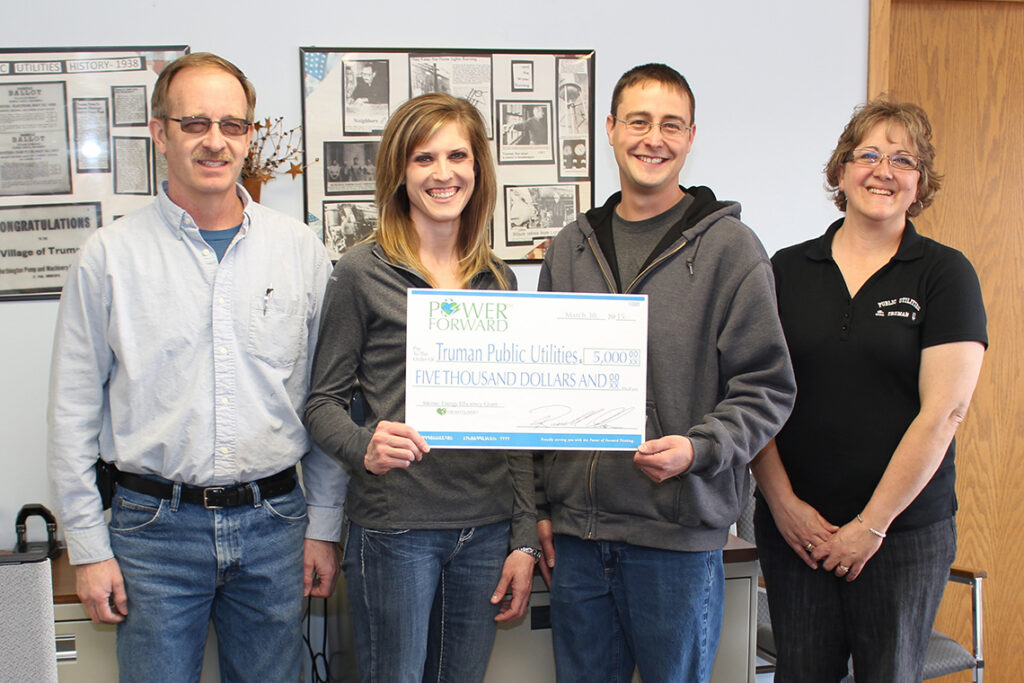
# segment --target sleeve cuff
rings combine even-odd
[[[541,548],[537,531],[536,517],[533,515],[521,515],[512,519],[511,525],[510,548],[514,549],[519,547],[528,546],[534,548]]]
[[[684,477],[688,475],[699,476],[709,468],[711,455],[710,452],[711,445],[710,440],[703,435],[697,432],[692,431],[685,436],[690,440],[693,451],[693,459],[688,469],[678,476]]]
[[[69,561],[71,565],[89,564],[106,560],[114,557],[110,545],[108,527],[104,525],[78,530],[65,529],[65,537]]]
[[[307,510],[308,521],[305,538],[330,542],[340,541],[344,516],[342,508],[308,505]]]

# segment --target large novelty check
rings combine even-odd
[[[622,295],[411,289],[408,296],[406,366],[406,421],[433,446],[452,448],[565,449],[635,450],[645,437],[647,296]]]

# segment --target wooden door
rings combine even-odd
[[[959,550],[956,563],[988,570],[984,593],[986,679],[994,682],[1022,680],[1024,669],[1024,393],[1024,105],[1024,1],[871,0],[869,96],[887,92],[896,98],[916,101],[928,111],[933,124],[938,170],[945,174],[945,183],[934,204],[915,223],[923,233],[964,252],[979,272],[988,315],[990,346],[968,417],[958,432],[957,471]],[[938,628],[970,646],[970,598],[964,587],[949,585],[937,622]]]

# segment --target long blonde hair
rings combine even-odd
[[[509,289],[504,263],[493,253],[488,243],[488,230],[496,202],[496,176],[483,120],[475,106],[465,100],[441,93],[431,93],[412,98],[401,105],[390,118],[384,130],[377,159],[375,200],[378,208],[378,227],[373,237],[392,261],[416,270],[424,275],[432,286],[438,286],[419,258],[419,240],[411,218],[409,199],[404,182],[406,167],[415,148],[432,137],[447,124],[454,121],[471,143],[475,169],[475,188],[461,215],[455,248],[459,266],[458,272],[460,287],[466,287],[474,275],[483,270],[492,272],[501,289]]]

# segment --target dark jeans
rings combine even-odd
[[[956,551],[956,531],[953,517],[919,529],[890,533],[855,581],[849,582],[819,568],[811,571],[785,542],[775,526],[767,505],[759,499],[754,520],[757,545],[766,585],[774,637],[778,653],[775,683],[826,683],[839,681],[845,676],[851,654],[857,683],[919,683],[930,633]]]
[[[259,681],[269,683],[296,681],[300,675],[302,659],[301,625],[304,536],[307,524],[306,503],[301,488],[270,499],[257,498],[254,504],[211,510],[200,505],[157,498],[119,487],[111,510],[110,541],[124,578],[129,606],[128,617],[117,627],[117,651],[121,682],[198,681],[211,616],[218,638],[221,678],[226,682]]]
[[[606,682],[629,683],[637,666],[644,683],[697,683],[709,681],[720,636],[724,602],[724,569],[721,551],[681,552],[611,542],[585,540],[565,535],[554,535],[556,561],[550,594],[556,675],[559,683],[589,683]]]
[[[508,551],[510,525],[508,521],[462,529],[407,529],[371,530],[350,522],[343,561],[360,676],[363,683],[419,683],[426,680],[441,683],[468,683],[483,680],[496,632],[498,607],[489,601],[499,581]]]

